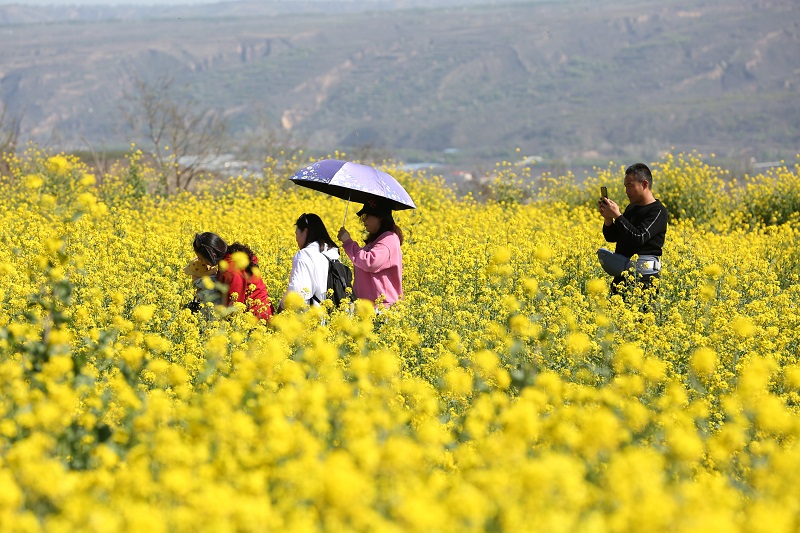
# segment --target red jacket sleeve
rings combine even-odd
[[[246,290],[247,288],[246,281],[241,273],[229,269],[221,275],[220,280],[223,283],[228,286],[227,306],[229,306],[236,301],[244,303],[246,299]],[[236,294],[236,299],[232,298],[235,292]]]

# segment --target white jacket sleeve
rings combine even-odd
[[[312,297],[314,288],[313,275],[313,264],[311,264],[307,255],[298,253],[293,257],[292,268],[290,278],[286,293],[295,292],[299,294],[307,301]]]

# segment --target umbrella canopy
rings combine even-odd
[[[409,195],[397,181],[389,174],[378,170],[370,166],[344,161],[332,159],[325,159],[303,168],[289,179],[299,185],[323,192],[335,197],[366,204],[369,200],[377,200],[392,210],[416,209],[416,205]]]

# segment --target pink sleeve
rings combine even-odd
[[[372,248],[368,251],[365,250],[352,240],[348,240],[343,243],[345,251],[355,267],[367,272],[375,273],[390,265],[391,251],[389,247],[380,242],[376,242]]]

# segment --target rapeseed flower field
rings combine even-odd
[[[149,170],[137,152],[101,180],[76,158],[32,149],[8,161],[12,172],[0,180],[0,530],[5,532],[74,531],[220,532],[271,531],[459,532],[796,531],[800,528],[800,363],[799,165],[795,163],[737,182],[696,154],[673,154],[654,164],[655,192],[672,213],[658,293],[609,297],[608,281],[594,254],[603,243],[595,193],[601,183],[622,200],[622,165],[612,164],[579,182],[570,176],[548,176],[534,185],[509,164],[498,164],[493,200],[459,197],[434,177],[387,168],[408,190],[420,209],[396,213],[404,234],[404,300],[379,315],[370,303],[356,302],[352,309],[307,309],[295,301],[266,327],[243,312],[212,320],[183,308],[194,291],[181,269],[192,258],[191,237],[204,230],[247,243],[259,256],[260,272],[273,299],[283,296],[295,248],[293,221],[303,212],[319,213],[334,236],[345,212],[345,203],[292,185],[275,168],[261,180],[237,178],[190,193],[162,198],[145,193]],[[357,236],[360,226],[352,208],[346,226]]]

